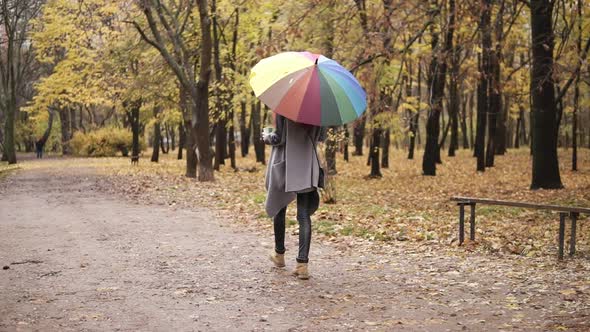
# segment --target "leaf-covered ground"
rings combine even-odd
[[[570,151],[560,150],[561,174],[565,190],[530,190],[530,157],[527,149],[511,150],[504,156],[497,156],[495,166],[482,173],[475,172],[475,162],[469,151],[459,151],[459,155],[453,158],[443,157],[443,164],[438,166],[436,177],[421,176],[421,156],[413,160],[407,160],[405,151],[393,150],[389,169],[382,169],[383,179],[369,179],[365,157],[352,156],[350,162],[337,160],[338,174],[331,178],[336,188],[337,204],[322,204],[313,219],[315,232],[337,241],[350,236],[363,238],[372,241],[409,241],[424,245],[441,245],[446,248],[456,244],[458,231],[458,207],[448,199],[452,196],[457,195],[590,207],[590,149],[581,149],[579,159],[579,172],[569,171]],[[202,183],[183,177],[185,162],[176,160],[174,154],[161,156],[160,163],[152,163],[145,157],[141,159],[138,166],[131,166],[127,158],[83,159],[69,159],[55,162],[96,167],[114,183],[113,189],[138,200],[171,205],[208,206],[247,226],[270,230],[270,223],[264,212],[265,191],[263,187],[265,166],[255,162],[253,157],[237,158],[238,172],[233,171],[229,166],[223,166],[214,183]],[[477,234],[475,243],[466,242],[465,249],[482,251],[486,254],[512,254],[528,256],[555,256],[557,248],[558,214],[553,212],[494,206],[477,206]],[[587,222],[583,220],[579,223],[577,250],[581,256],[590,255],[590,238]],[[288,210],[289,225],[295,227],[295,208]],[[36,167],[34,162],[22,167]]]
[[[440,207],[429,220],[442,229],[447,219],[449,232],[432,228],[437,235],[425,240],[413,228],[399,234],[400,228],[371,226],[368,220],[378,221],[374,211],[363,212],[362,203],[348,202],[348,212],[338,212],[338,205],[346,202],[342,188],[365,187],[366,205],[384,185],[398,190],[396,184],[387,178],[366,182],[361,171],[349,174],[349,185],[346,180],[346,165],[341,170],[340,199],[337,205],[324,205],[324,217],[314,216],[316,231],[323,239],[314,238],[311,253],[311,279],[303,282],[291,276],[297,239],[295,226],[287,233],[288,270],[274,270],[265,255],[272,249],[272,233],[267,219],[262,216],[261,170],[249,172],[245,161],[245,169],[236,173],[225,169],[215,183],[201,184],[181,176],[181,164],[169,159],[156,166],[142,159],[139,166],[130,166],[125,158],[93,159],[50,158],[39,161],[25,160],[17,171],[0,180],[0,216],[0,261],[3,268],[0,286],[0,330],[195,330],[244,331],[284,330],[459,331],[587,331],[590,324],[590,263],[586,241],[580,245],[581,254],[561,262],[556,260],[554,238],[541,236],[543,250],[531,250],[536,257],[511,253],[508,238],[517,232],[506,227],[493,229],[507,233],[494,239],[502,245],[498,250],[481,242],[458,248],[453,241],[456,209],[440,192],[423,198]],[[368,219],[347,233],[338,223],[352,225],[352,216]],[[510,212],[481,213],[486,220],[496,215],[509,220]],[[408,213],[407,225],[424,210]],[[402,217],[404,208],[400,204],[391,213]],[[218,217],[212,216],[204,204],[216,209]],[[494,223],[481,222],[481,233]],[[393,233],[391,240],[375,235]],[[391,199],[398,197],[387,192],[381,196]],[[391,175],[401,183],[402,175]],[[545,221],[555,223],[549,214]],[[556,193],[566,197],[567,190]],[[336,219],[328,225],[328,217]]]

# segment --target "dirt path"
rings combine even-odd
[[[286,270],[272,269],[266,256],[271,248],[270,234],[264,237],[240,229],[225,221],[214,218],[208,210],[186,210],[163,206],[138,205],[96,190],[98,177],[87,169],[57,171],[40,168],[32,171],[20,171],[0,181],[0,265],[9,267],[0,272],[0,331],[196,331],[331,330],[484,331],[507,330],[531,331],[560,329],[585,330],[590,327],[589,274],[587,260],[581,257],[558,265],[553,259],[537,260],[516,257],[502,258],[454,254],[434,249],[417,249],[410,244],[372,248],[313,243],[310,266],[313,277],[308,281],[299,281],[289,274],[294,258]],[[296,237],[288,233],[288,256],[294,256]]]

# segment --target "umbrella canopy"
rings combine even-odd
[[[307,52],[285,52],[263,59],[253,67],[250,76],[250,83],[257,97],[272,110],[296,122],[319,126],[332,126],[341,125],[352,121],[359,117],[366,109],[366,93],[352,74],[335,61],[318,54]]]

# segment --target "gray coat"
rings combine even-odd
[[[281,116],[277,116],[277,130],[266,138],[265,143],[272,145],[271,155],[267,168],[265,186],[267,191],[266,204],[266,213],[273,218],[281,209],[285,207],[296,198],[296,194],[316,190],[319,182],[320,165],[316,147],[318,141],[323,140],[324,133],[321,127],[309,126],[296,123]],[[310,216],[317,209],[316,205],[310,212]]]

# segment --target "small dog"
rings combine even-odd
[[[134,165],[138,165],[139,157],[140,156],[132,156],[131,159],[131,164]]]

